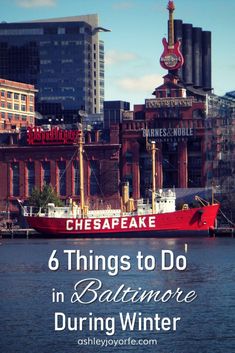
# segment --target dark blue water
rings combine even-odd
[[[64,240],[0,240],[0,351],[4,353],[51,353],[100,352],[141,352],[178,353],[230,353],[235,351],[235,240],[230,238],[222,239],[164,239]],[[106,302],[101,303],[96,300],[92,304],[71,303],[71,297],[75,291],[74,283],[86,278],[95,278],[103,282],[103,290],[111,290],[115,292],[122,284],[136,290],[140,287],[144,290],[176,290],[179,286],[185,293],[194,290],[198,297],[191,303],[178,303],[175,299],[165,302],[122,303]],[[112,260],[105,270],[93,271],[76,270],[76,260],[72,258],[72,270],[68,271],[64,250],[80,250],[82,255],[91,255],[89,250],[93,250],[93,255],[104,255],[107,260],[110,255],[130,256],[131,270],[119,270],[118,275],[112,276],[115,266]],[[150,329],[139,331],[136,327],[132,332],[129,328],[124,331],[120,322],[120,312],[124,315],[136,313],[145,317],[153,317],[157,314],[161,317],[181,317],[174,332],[171,327],[169,331]],[[107,329],[99,327],[96,331],[84,321],[83,329],[55,331],[54,312],[62,312],[66,318],[83,317],[113,318],[115,325],[115,334],[107,335]],[[181,254],[185,255],[185,242],[188,246],[187,259],[187,267],[183,272],[176,269],[169,271],[161,271],[161,250],[172,250],[176,256]],[[156,259],[156,270],[138,270],[136,256],[139,251],[145,256],[150,255]],[[48,259],[55,248],[60,264],[58,271],[51,271],[48,267]],[[52,303],[52,292],[61,292],[64,296],[64,302]],[[90,293],[84,300],[89,301],[94,294]],[[79,287],[80,293],[85,287],[85,283]]]

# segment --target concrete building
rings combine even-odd
[[[130,116],[130,104],[129,102],[121,101],[104,101],[104,127],[105,129],[109,129],[113,124],[117,124],[121,123],[127,112]]]
[[[10,23],[0,23],[0,77],[6,79],[35,85],[38,92],[36,96],[36,111],[49,118],[64,118],[70,120],[77,117],[80,109],[85,110],[88,114],[99,113],[103,111],[104,87],[104,43],[99,40],[99,31],[108,31],[98,25],[98,15],[94,15],[68,17],[51,19],[44,19],[30,22]]]

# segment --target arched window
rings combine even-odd
[[[132,152],[128,151],[127,151],[125,155],[126,161],[127,163],[132,164],[133,160],[133,156]]]
[[[204,118],[205,115],[203,110],[201,109],[195,109],[193,112],[193,118],[195,119],[199,119]]]

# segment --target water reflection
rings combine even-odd
[[[110,352],[143,352],[143,346],[110,347],[102,348],[95,346],[78,346],[76,341],[80,338],[90,337],[105,338],[105,334],[101,332],[70,332],[65,330],[60,332],[54,332],[54,312],[57,311],[72,315],[86,316],[90,312],[95,315],[104,317],[108,315],[117,318],[120,312],[127,313],[141,312],[143,316],[152,316],[157,313],[162,316],[175,317],[180,316],[181,320],[177,332],[150,332],[122,331],[118,320],[115,338],[126,338],[130,336],[136,338],[158,338],[158,347],[145,346],[144,351],[164,353],[168,352],[183,353],[229,353],[233,351],[235,344],[234,326],[235,308],[234,302],[235,294],[234,274],[235,243],[233,239],[206,239],[88,239],[78,240],[74,239],[44,240],[39,239],[29,240],[1,240],[0,253],[0,274],[1,316],[0,328],[1,346],[4,353],[45,353]],[[152,301],[148,303],[94,303],[89,305],[71,304],[70,299],[74,291],[74,284],[81,279],[90,277],[99,278],[103,283],[105,289],[117,290],[120,285],[124,284],[134,289],[163,290],[181,288],[185,291],[196,290],[198,297],[192,304],[179,303],[172,301],[165,303],[156,303]],[[122,256],[127,254],[131,259],[131,269],[127,271],[119,271],[118,276],[110,276],[107,269],[103,271],[67,270],[67,262],[63,254],[64,249],[81,250],[82,254],[89,255],[89,250],[94,250],[94,254],[109,256],[114,255]],[[176,255],[185,254],[185,243],[188,243],[187,259],[188,265],[186,271],[179,271],[175,268],[170,271],[160,271],[159,262],[162,248],[172,250]],[[138,271],[136,255],[140,251],[144,256],[151,255],[156,258],[157,268],[151,271]],[[60,267],[58,271],[48,271],[48,260],[51,253],[55,248],[60,262]],[[52,302],[52,288],[65,294],[65,303],[56,303]]]

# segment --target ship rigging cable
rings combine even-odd
[[[91,166],[91,163],[90,166],[91,171],[93,174],[95,178],[97,184],[100,190],[102,196],[104,199],[104,194],[99,182],[95,172],[94,171]],[[88,157],[88,156],[85,150],[84,151],[84,152],[86,156],[87,160],[89,160]]]
[[[51,188],[51,192],[48,195],[42,207],[41,208],[47,207],[46,206],[48,201],[50,196],[51,196],[52,191],[56,191],[57,187],[58,186],[60,181],[64,175],[74,159],[74,157],[75,157],[77,153],[77,149],[76,149],[72,157],[68,163],[66,167],[60,177],[58,181],[55,185],[55,186]],[[40,213],[40,209],[39,208],[38,214]]]

